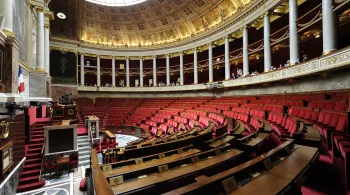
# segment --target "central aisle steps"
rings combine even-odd
[[[79,167],[85,165],[89,165],[90,159],[90,146],[89,139],[87,135],[83,136],[79,136],[77,137],[78,151],[78,157],[79,155],[78,163],[79,161],[78,165]]]
[[[25,158],[26,156],[25,164],[22,171],[20,175],[19,186],[18,184],[17,192],[23,192],[31,190],[37,189],[45,185],[45,180],[40,180],[40,176],[43,151],[42,150],[44,143],[44,126],[48,126],[51,125],[51,120],[45,119],[47,120],[41,120],[31,127],[31,139],[29,140],[29,144],[25,145]]]

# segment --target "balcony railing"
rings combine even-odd
[[[321,56],[317,58],[295,65],[286,67],[282,69],[259,74],[258,75],[246,77],[224,81],[221,82],[225,88],[251,85],[272,82],[306,76],[315,74],[331,70],[348,67],[350,64],[350,46],[327,55]],[[83,92],[117,92],[121,93],[126,92],[160,92],[183,91],[204,90],[208,90],[208,85],[200,84],[193,84],[191,85],[176,86],[156,87],[105,87],[83,86],[78,86],[78,91]]]

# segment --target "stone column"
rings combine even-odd
[[[289,0],[289,30],[290,54],[290,64],[293,65],[294,65],[298,62],[299,58],[299,48],[297,28],[297,23],[296,21],[298,17],[298,9],[297,0]]]
[[[264,16],[264,71],[266,72],[270,70],[271,68],[271,55],[270,38],[270,18],[269,13],[266,13]]]
[[[170,86],[170,56],[168,53],[166,56],[166,85],[169,86]]]
[[[144,58],[140,57],[140,86],[143,87],[143,59]]]
[[[49,26],[46,26],[45,24],[44,35],[44,40],[45,38],[44,45],[44,57],[45,65],[45,69],[48,74],[50,74],[50,42],[49,44],[50,40],[50,31]]]
[[[126,87],[130,87],[130,74],[129,61],[129,57],[126,57]]]
[[[115,58],[113,55],[112,60],[112,87],[115,87],[116,86],[115,79]]]
[[[48,7],[45,7],[44,10],[44,48],[45,52],[44,57],[45,65],[45,69],[49,76],[50,72],[50,21],[54,19],[54,15],[53,12],[50,11]]]
[[[208,51],[208,55],[209,59],[208,58],[209,66],[209,82],[213,82],[213,58],[212,47],[212,43],[209,43]]]
[[[100,64],[100,57],[101,56],[97,55],[97,86],[101,87],[101,79]]]
[[[36,36],[37,34],[36,41],[37,44],[36,49],[36,70],[45,71],[45,53],[44,47],[45,49],[44,32],[44,17],[43,8],[36,7],[37,15],[37,29]]]
[[[248,39],[248,28],[246,25],[243,29],[243,76],[247,76],[245,75],[249,74],[249,61],[248,44],[249,46]]]
[[[83,87],[85,85],[84,74],[84,65],[85,67],[84,62],[84,55],[82,52],[80,55],[80,83]]]
[[[153,56],[153,86],[157,86],[157,79],[156,64],[156,56]]]
[[[230,66],[229,51],[229,38],[227,35],[225,38],[225,57],[224,55],[225,61],[225,80],[229,80],[230,78]]]
[[[198,82],[198,65],[197,52],[197,48],[195,48],[194,51],[194,64],[193,62],[194,66],[194,84],[197,84]]]
[[[13,31],[13,0],[0,0],[0,14],[4,16],[5,20],[4,26],[3,30],[7,36],[14,36]]]
[[[183,59],[183,53],[181,50],[180,55],[180,85],[184,85],[184,74]]]
[[[324,55],[329,53],[337,49],[337,42],[336,29],[337,31],[336,23],[336,19],[335,15],[333,11],[333,0],[322,0],[322,18],[323,46],[323,53]]]

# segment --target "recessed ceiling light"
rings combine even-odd
[[[61,19],[66,19],[66,15],[65,14],[60,12],[61,13],[57,13],[57,17]]]

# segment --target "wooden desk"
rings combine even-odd
[[[192,174],[213,166],[218,165],[226,161],[234,158],[242,154],[242,151],[232,149],[228,152],[220,155],[209,159],[192,164],[187,165],[187,166],[161,173],[153,174],[149,176],[144,179],[140,179],[130,182],[115,186],[112,186],[112,189],[115,194],[121,194],[135,190],[146,188],[150,186],[155,187],[156,184],[162,183],[170,180],[174,180],[181,177],[182,179],[186,175],[190,175]]]
[[[70,121],[72,120],[63,120],[61,124],[62,125],[70,125]]]
[[[94,187],[95,193],[97,195],[114,195],[114,194],[109,184],[103,174],[99,166],[99,162],[98,162],[96,149],[92,149],[91,152],[91,157],[92,171],[94,183]]]
[[[242,186],[240,186],[234,191],[229,194],[276,194],[280,192],[284,189],[291,183],[301,174],[308,169],[310,164],[318,157],[318,149],[316,148],[296,145],[298,148],[292,154],[288,156],[278,164],[268,171],[262,171],[260,176],[256,178],[252,178],[250,182]],[[219,173],[210,177],[203,175],[196,178],[196,182],[191,184],[169,192],[165,194],[169,194],[200,193],[200,192],[210,188],[217,193],[221,192],[222,188],[218,187],[224,179],[226,179],[231,176],[264,160],[279,151],[290,145],[293,141],[288,141],[274,149],[247,162],[240,165]]]
[[[107,130],[108,131],[104,131],[104,132],[108,138],[109,139],[115,139],[115,135],[111,133],[111,132]]]
[[[136,172],[140,170],[145,168],[157,166],[169,163],[176,160],[176,159],[180,159],[184,157],[192,155],[200,152],[200,150],[196,149],[191,149],[193,150],[186,151],[182,153],[173,155],[168,157],[160,158],[162,159],[157,159],[147,162],[142,163],[137,165],[136,164],[132,165],[128,165],[120,168],[115,169],[110,171],[104,172],[104,174],[106,178],[130,172]]]
[[[234,136],[227,136],[224,138],[219,140],[214,142],[215,143],[210,144],[209,146],[214,148],[224,145],[224,144],[229,142],[235,138]]]
[[[239,134],[243,133],[244,129],[245,131],[245,126],[243,122],[244,121],[234,119],[237,121],[238,125],[236,129],[234,129],[233,134]]]
[[[279,146],[268,152],[240,165],[233,167],[225,171],[219,173],[210,177],[208,177],[204,175],[201,176],[196,178],[196,182],[186,186],[176,189],[164,194],[171,195],[182,194],[186,193],[193,192],[210,184],[216,183],[220,183],[224,178],[227,178],[236,173],[252,166],[260,162],[274,154],[282,150],[288,146],[293,144],[293,140],[288,140]]]
[[[248,184],[241,186],[236,190],[230,193],[230,195],[241,194],[276,194],[283,190],[286,186],[293,182],[293,181],[304,169],[308,169],[308,164],[313,160],[315,156],[318,156],[318,149],[316,148],[304,146],[296,145],[298,149],[285,159],[277,165],[267,172],[256,178],[255,178]]]
[[[257,145],[266,139],[269,135],[268,133],[260,133],[254,138],[249,139],[251,140],[247,140],[247,142],[243,143],[244,145],[251,146],[255,146]]]
[[[65,164],[67,164],[68,174],[69,176],[69,157],[59,157],[57,160],[56,165],[57,163],[56,169],[57,167],[57,175],[58,177],[59,170],[59,166],[61,166]]]
[[[157,153],[165,152],[169,150],[169,148],[173,149],[177,149],[187,145],[198,145],[203,144],[212,137],[212,133],[208,131],[203,134],[199,134],[194,136],[193,135],[189,135],[183,138],[181,138],[153,145],[143,146],[140,148],[135,148],[135,146],[127,146],[125,149],[123,156],[122,155],[123,160],[126,160],[132,158],[141,158],[141,157]]]
[[[87,116],[87,119],[90,120],[99,120],[99,118],[94,115],[90,115],[92,116]]]
[[[276,194],[279,192],[286,186],[291,182],[291,180],[282,176],[274,174],[267,174],[257,177],[259,178],[254,179],[250,182],[242,187],[240,187],[234,191],[228,194],[233,195],[244,195],[242,194],[251,195],[256,194],[269,195]]]

